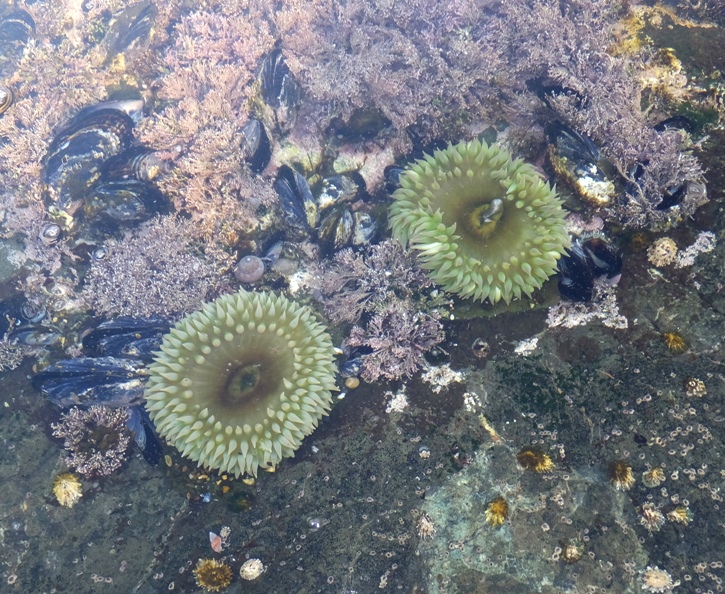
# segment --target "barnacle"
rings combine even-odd
[[[53,485],[53,491],[56,498],[61,505],[65,507],[73,507],[79,501],[82,496],[82,486],[77,476],[70,473],[64,473],[57,476]]]
[[[645,570],[642,576],[642,586],[644,591],[654,594],[662,594],[671,593],[674,587],[679,586],[679,581],[674,583],[671,576],[668,572],[657,567],[648,566]]]
[[[610,482],[614,485],[616,489],[625,491],[630,489],[635,484],[635,479],[630,466],[624,460],[615,460],[610,463],[609,468],[609,474]]]
[[[508,503],[501,495],[492,500],[488,505],[485,511],[485,519],[488,524],[494,527],[501,526],[508,517],[509,509]]]
[[[573,564],[580,560],[584,552],[584,548],[582,544],[574,540],[569,540],[561,543],[561,551],[560,556],[563,561],[569,564]]]
[[[517,460],[520,466],[525,469],[532,470],[537,473],[548,472],[554,468],[554,464],[550,457],[540,449],[533,447],[526,447],[517,453]]]
[[[659,531],[665,521],[665,517],[659,509],[653,503],[645,503],[640,510],[640,524],[646,528],[650,533]]]
[[[666,332],[661,336],[664,342],[668,349],[674,353],[678,354],[683,352],[687,349],[687,345],[682,335],[676,332]]]
[[[334,351],[330,337],[310,309],[272,293],[255,293],[242,290],[234,294],[224,295],[183,319],[166,335],[152,365],[146,392],[146,406],[160,434],[187,456],[203,465],[239,476],[245,473],[256,475],[258,467],[273,468],[283,458],[292,456],[304,438],[316,428],[319,420],[329,410],[335,385]]]
[[[682,524],[686,526],[692,521],[693,517],[692,513],[688,507],[684,506],[679,506],[674,508],[674,509],[667,513],[667,519],[672,522]]]
[[[430,278],[448,291],[467,298],[494,303],[502,299],[507,303],[539,288],[556,270],[557,262],[570,243],[564,224],[566,213],[554,190],[544,182],[533,166],[516,159],[500,147],[473,140],[448,147],[413,163],[400,176],[400,188],[393,193],[394,202],[390,208],[390,223],[394,237],[402,244],[417,250],[419,264],[429,272]]]
[[[664,471],[661,467],[657,466],[647,470],[643,473],[642,477],[644,485],[649,488],[654,488],[658,486],[665,481],[665,475]]]
[[[232,570],[226,563],[212,559],[199,559],[193,572],[197,585],[207,591],[218,592],[228,587],[232,579]]]

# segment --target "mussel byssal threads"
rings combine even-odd
[[[554,469],[554,464],[550,457],[540,449],[533,447],[524,447],[517,455],[517,461],[522,468],[539,473],[548,472]]]
[[[555,192],[532,166],[512,156],[500,147],[474,140],[447,147],[410,165],[400,176],[401,187],[393,193],[394,202],[390,208],[390,223],[394,237],[402,244],[417,251],[419,264],[429,272],[430,278],[446,290],[466,298],[494,303],[529,296],[556,271],[558,261],[570,243],[564,220],[567,214]]]
[[[632,469],[627,462],[620,460],[615,460],[610,463],[609,468],[609,477],[610,481],[615,488],[619,490],[626,491],[630,489],[635,483],[635,478],[633,474]]]
[[[501,526],[507,518],[509,513],[509,506],[505,499],[501,495],[492,500],[488,505],[485,512],[485,519],[488,524],[494,527]]]
[[[256,476],[258,467],[273,469],[282,459],[293,455],[305,437],[315,429],[319,420],[330,409],[335,382],[334,348],[330,337],[309,309],[274,293],[240,291],[234,294],[224,295],[183,319],[165,336],[155,360],[149,369],[150,375],[145,395],[147,409],[159,433],[186,456],[204,466],[239,476],[246,473]]]
[[[222,561],[218,561],[215,559],[199,559],[193,571],[194,577],[198,586],[207,591],[216,592],[223,590],[228,587],[231,582],[233,574],[231,569],[227,564]]]

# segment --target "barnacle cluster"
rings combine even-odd
[[[569,564],[573,564],[580,560],[584,552],[584,547],[580,542],[573,540],[569,540],[569,541],[562,543],[560,556],[563,561]]]
[[[282,459],[293,455],[303,439],[315,429],[319,420],[330,408],[335,383],[332,341],[310,309],[272,293],[253,293],[242,290],[221,297],[181,320],[165,337],[154,362],[149,368],[150,376],[145,395],[147,408],[160,434],[187,456],[205,466],[239,476],[246,473],[256,475],[258,467],[275,467]]]
[[[554,191],[531,165],[513,157],[501,147],[474,140],[448,147],[413,163],[400,176],[400,188],[393,193],[394,202],[390,209],[390,223],[395,239],[418,252],[418,261],[432,279],[446,290],[466,298],[494,303],[532,295],[556,270],[557,262],[570,243],[564,224],[566,213]]]
[[[704,397],[707,393],[707,389],[703,381],[694,377],[690,377],[685,380],[684,385],[686,392],[687,396],[692,397]]]
[[[252,581],[258,578],[261,574],[265,572],[267,568],[264,565],[261,560],[256,558],[254,559],[249,559],[243,563],[240,569],[240,577],[247,581]]]
[[[418,519],[416,525],[417,532],[419,537],[423,540],[431,539],[436,534],[436,530],[434,522],[428,514],[422,513]]]
[[[193,571],[193,574],[197,585],[206,591],[217,592],[227,588],[231,582],[233,573],[230,567],[225,562],[214,559],[199,559]]]

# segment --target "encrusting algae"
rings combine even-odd
[[[60,504],[65,507],[71,508],[79,501],[82,496],[82,486],[80,481],[77,476],[71,473],[64,473],[57,476],[53,485],[53,491],[56,498]]]
[[[233,573],[231,569],[226,563],[212,559],[199,559],[193,572],[195,580],[198,586],[207,591],[216,592],[220,591],[228,587],[231,582]]]

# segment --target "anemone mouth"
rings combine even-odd
[[[276,465],[282,458],[293,455],[304,437],[315,429],[318,421],[329,409],[334,388],[334,352],[330,338],[308,308],[272,294],[241,291],[234,295],[225,295],[183,319],[165,337],[150,372],[146,393],[146,406],[160,434],[185,455],[205,466],[231,472],[238,476],[244,473],[255,474],[259,466]]]
[[[225,341],[205,356],[202,365],[188,366],[186,376],[193,384],[196,401],[208,409],[209,413],[229,424],[255,424],[266,421],[266,404],[279,406],[284,395],[284,378],[296,379],[294,349],[289,347],[285,337],[274,333],[237,334],[232,341]]]
[[[534,168],[494,145],[490,146],[475,140],[448,147],[412,164],[400,177],[401,188],[395,191],[390,213],[392,233],[400,242],[418,251],[418,261],[432,279],[446,290],[463,296],[494,303],[502,298],[507,302],[533,292],[556,270],[557,261],[570,243],[564,224],[566,214],[554,190],[544,182]]]

